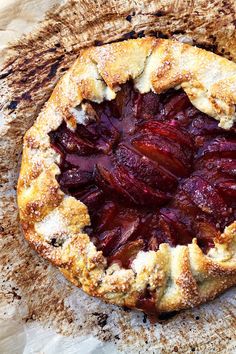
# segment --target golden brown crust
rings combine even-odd
[[[219,293],[236,283],[236,222],[227,227],[219,239],[214,239],[215,245],[205,256],[194,240],[187,246],[171,247],[167,244],[161,244],[159,251],[139,252],[130,269],[122,269],[116,263],[107,268],[106,259],[82,230],[90,222],[86,206],[74,198],[65,195],[60,189],[55,177],[60,171],[57,165],[60,157],[50,146],[48,133],[58,127],[64,119],[71,129],[75,128],[78,121],[86,119],[86,106],[81,102],[85,99],[100,102],[114,98],[120,85],[133,78],[136,88],[143,93],[152,90],[159,93],[171,87],[182,87],[197,108],[218,120],[222,128],[229,129],[236,119],[235,111],[236,97],[236,64],[203,50],[173,41],[153,38],[144,38],[84,50],[71,68],[58,83],[51,97],[40,114],[34,125],[25,135],[21,171],[18,184],[18,200],[21,222],[27,239],[40,254],[59,267],[66,277],[89,294],[103,298],[107,302],[134,307],[148,285],[154,296],[157,311],[166,312],[194,306],[213,298]],[[80,105],[79,114],[73,114],[73,107]],[[57,241],[56,247],[51,244],[52,239]]]

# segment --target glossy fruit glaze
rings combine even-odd
[[[191,243],[192,238],[196,237],[199,245],[205,253],[213,244],[213,238],[220,234],[235,218],[236,194],[236,139],[235,128],[225,131],[218,127],[218,122],[197,110],[190,102],[186,94],[182,91],[170,90],[164,94],[158,95],[153,93],[139,94],[129,82],[119,91],[115,100],[100,104],[86,103],[92,119],[85,125],[79,123],[74,133],[63,123],[56,131],[50,132],[51,144],[61,155],[59,183],[63,191],[79,199],[87,205],[91,219],[91,226],[85,230],[99,250],[107,257],[109,263],[116,262],[127,268],[140,250],[157,250],[160,244],[166,242],[172,246]]]

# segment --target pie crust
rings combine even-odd
[[[86,106],[81,101],[90,100],[98,103],[114,99],[121,85],[132,79],[136,89],[145,94],[151,90],[159,94],[171,88],[182,88],[196,108],[219,121],[219,126],[225,129],[231,128],[236,119],[235,107],[236,101],[236,64],[205,50],[175,41],[149,37],[110,44],[99,47],[93,47],[82,51],[74,64],[61,79],[34,124],[25,135],[22,162],[17,191],[21,224],[26,238],[39,254],[53,263],[69,280],[89,294],[101,298],[110,303],[135,308],[148,287],[153,295],[157,313],[174,311],[195,306],[214,298],[218,294],[236,284],[236,221],[227,227],[220,237],[213,240],[215,246],[204,255],[194,238],[190,245],[171,247],[168,243],[161,244],[158,251],[139,252],[129,269],[121,268],[117,263],[107,266],[107,260],[91,241],[88,235],[82,230],[89,225],[90,219],[86,206],[78,200],[63,193],[55,177],[61,172],[58,166],[61,157],[50,145],[49,133],[59,127],[64,119],[70,129],[75,130],[77,122],[86,121]],[[62,240],[60,247],[54,247],[50,242],[54,238]],[[72,110],[77,107],[79,114],[74,115]]]

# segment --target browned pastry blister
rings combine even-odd
[[[164,242],[155,250],[141,250],[128,267],[124,267],[118,262],[111,262],[103,254],[102,250],[98,250],[86,232],[91,220],[86,204],[62,191],[58,178],[60,172],[61,155],[51,144],[50,135],[65,122],[69,131],[74,132],[79,124],[88,122],[88,117],[95,114],[89,101],[98,105],[115,99],[126,83],[132,81],[136,92],[144,95],[151,91],[159,95],[174,88],[183,90],[195,108],[218,121],[220,129],[226,132],[232,128],[236,119],[235,107],[236,101],[236,64],[205,50],[170,40],[147,37],[87,49],[82,51],[74,64],[61,79],[34,124],[25,135],[21,170],[18,185],[18,201],[21,222],[26,238],[37,252],[57,266],[68,279],[91,295],[102,298],[108,302],[124,306],[140,308],[149,311],[141,302],[148,297],[157,312],[168,312],[195,306],[214,298],[218,294],[236,283],[236,222],[232,222],[213,238],[213,246],[203,252],[194,235],[191,243],[175,245]],[[188,184],[183,191],[188,192]]]

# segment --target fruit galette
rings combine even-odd
[[[62,78],[33,126],[25,135],[22,164],[18,187],[18,200],[22,225],[26,238],[39,253],[57,266],[69,280],[91,295],[99,297],[111,303],[140,309],[150,314],[173,311],[194,306],[209,300],[227,288],[236,284],[236,196],[236,129],[234,123],[236,119],[236,64],[207,51],[171,40],[146,38],[127,41],[84,50],[71,68]]]

